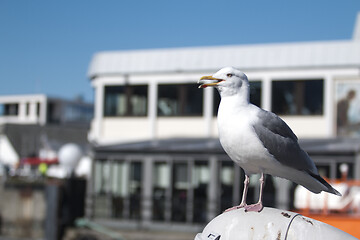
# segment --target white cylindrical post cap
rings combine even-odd
[[[237,240],[258,239],[297,240],[312,240],[325,239],[329,240],[334,239],[351,240],[355,240],[356,238],[336,228],[324,223],[301,215],[297,213],[271,208],[264,208],[260,213],[256,212],[246,212],[242,209],[235,210],[223,213],[215,218],[204,228],[203,232],[196,235],[195,240]]]
[[[82,157],[83,155],[81,148],[76,144],[72,143],[68,143],[63,146],[60,149],[58,153],[58,158],[60,165],[66,169],[68,171],[73,171]]]

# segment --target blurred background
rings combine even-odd
[[[84,1],[18,1],[2,0],[0,7],[0,239],[193,239],[211,219],[233,205],[239,205],[245,173],[226,156],[218,140],[216,117],[220,97],[214,88],[198,89],[196,82],[202,75],[210,75],[225,66],[234,66],[245,72],[249,77],[252,103],[281,116],[298,136],[300,144],[314,160],[321,175],[329,180],[344,196],[340,197],[323,194],[315,195],[291,182],[270,176],[266,178],[264,202],[265,206],[295,211],[330,224],[360,238],[360,205],[360,4],[357,0],[332,3],[325,1],[290,3],[286,2],[190,1]],[[252,176],[248,202],[255,202],[258,197],[258,176]]]

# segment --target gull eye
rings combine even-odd
[[[225,76],[230,77],[234,76],[232,75],[234,74],[229,73]]]

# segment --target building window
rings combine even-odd
[[[192,176],[193,198],[193,217],[192,215],[193,222],[203,223],[207,221],[207,214],[206,216],[207,208],[207,204],[203,204],[208,201],[208,187],[210,183],[210,172],[208,164],[208,161],[195,161],[192,170]]]
[[[220,166],[221,166],[219,170],[219,178],[221,191],[219,192],[221,193],[220,198],[220,208],[221,212],[225,211],[227,209],[231,206],[233,205],[234,193],[233,189],[234,181],[239,180],[240,180],[239,177],[235,178],[235,170],[234,163],[231,161],[222,161]]]
[[[135,86],[105,86],[104,112],[104,116],[147,116],[148,85],[137,85]]]
[[[30,114],[30,103],[26,103],[26,116],[29,116]]]
[[[155,162],[153,170],[153,206],[152,213],[153,220],[159,220],[164,221],[169,219],[166,219],[166,214],[170,205],[169,202],[172,199],[169,199],[170,187],[170,181],[171,177],[170,172],[170,167],[168,163],[164,162]]]
[[[188,176],[187,163],[175,163],[173,164],[172,185],[172,206],[171,213],[172,218],[171,220],[175,222],[185,222],[186,220],[186,212],[187,206],[188,190],[189,186],[188,181]]]
[[[36,115],[39,116],[40,116],[40,105],[39,101],[36,105]]]
[[[62,114],[61,111],[61,105],[54,102],[49,101],[47,105],[47,122],[50,123],[60,123]]]
[[[94,199],[94,216],[97,217],[110,217],[109,208],[112,208],[111,207],[108,202],[108,196],[110,193],[109,189],[110,183],[110,164],[109,162],[101,161],[96,161],[94,165],[94,171],[95,173],[93,181],[94,181],[94,190],[95,194]]]
[[[130,167],[129,191],[129,195],[130,219],[135,219],[139,220],[141,217],[141,201],[142,183],[141,185],[142,179],[142,162],[131,162]]]
[[[291,81],[272,81],[272,111],[277,114],[288,115],[319,115],[323,114],[323,97],[324,95],[323,90],[324,80],[293,80]]]
[[[142,178],[142,162],[138,161],[116,161],[96,160],[94,169],[95,173],[93,178],[94,184],[94,194],[95,192],[94,201],[94,217],[106,218],[133,219],[139,220],[141,217],[141,200],[142,184],[141,186]]]
[[[249,82],[250,86],[250,102],[255,105],[259,107],[261,107],[261,102],[262,86],[262,82],[260,81],[251,81]],[[218,111],[218,107],[221,99],[219,94],[217,92],[214,94],[213,109],[213,115],[216,116]]]
[[[250,84],[250,102],[255,105],[259,107],[261,107],[261,102],[262,86],[262,82],[260,81],[251,81]]]
[[[9,103],[5,104],[1,104],[0,107],[0,115],[5,116],[17,116],[18,114],[19,109],[19,105],[15,103]]]
[[[164,85],[162,84],[158,86],[158,107],[157,105],[158,112],[158,116],[201,116],[203,112],[203,91],[201,91],[192,84],[174,84]]]

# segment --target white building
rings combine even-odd
[[[41,152],[44,148],[49,150],[50,152],[57,151],[62,144],[69,142],[75,142],[82,145],[87,144],[87,133],[89,126],[89,122],[93,115],[93,107],[91,104],[76,100],[68,100],[51,97],[41,94],[31,94],[27,95],[12,95],[0,96],[0,164],[14,165],[22,158],[34,156],[43,158]]]
[[[44,125],[46,122],[46,115],[47,109],[46,107],[47,103],[47,99],[46,95],[40,94],[36,94],[32,95],[16,95],[0,96],[0,124],[10,123],[17,124],[39,124]]]
[[[300,138],[326,138],[336,136],[336,96],[339,84],[350,82],[359,84],[360,78],[360,14],[351,40],[337,41],[245,45],[145,50],[102,52],[95,54],[91,62],[88,74],[95,92],[95,114],[90,133],[90,139],[99,143],[124,142],[148,139],[160,139],[172,137],[217,137],[216,115],[217,93],[212,89],[196,90],[196,82],[201,76],[211,74],[225,66],[235,66],[245,72],[253,84],[253,92],[257,102],[262,108],[276,112],[285,120]]]
[[[95,92],[95,112],[88,139],[94,143],[95,166],[94,171],[92,216],[103,218],[132,219],[148,222],[155,221],[192,223],[205,221],[228,207],[239,203],[239,188],[241,184],[241,173],[226,156],[217,141],[216,115],[219,97],[214,88],[198,89],[196,83],[201,76],[211,74],[225,66],[236,66],[248,75],[251,86],[251,102],[281,116],[299,137],[302,145],[313,158],[322,174],[331,178],[338,177],[338,165],[343,162],[350,164],[351,177],[360,179],[359,139],[337,137],[358,137],[360,129],[360,12],[354,28],[353,38],[349,40],[333,41],[223,46],[102,52],[95,54],[91,62],[88,74]],[[275,182],[271,191],[276,192],[275,205],[286,208],[289,204],[289,183]],[[182,197],[181,203],[175,201]]]

